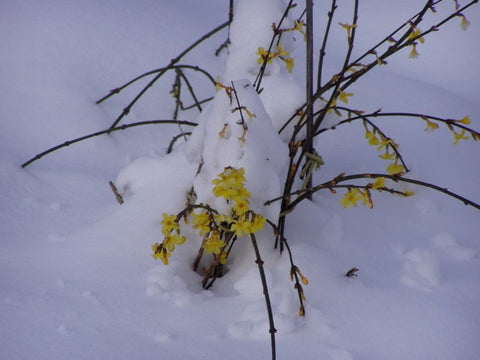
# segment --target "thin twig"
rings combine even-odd
[[[347,53],[345,57],[343,66],[338,77],[340,80],[344,78],[346,72],[349,67],[350,60],[354,45],[355,41],[355,37],[357,24],[358,20],[358,0],[355,0],[354,5],[354,10],[352,23],[351,28],[351,32],[349,31],[347,32],[348,44],[348,48]],[[325,117],[327,109],[331,106],[333,102],[338,96],[341,83],[341,81],[337,81],[331,94],[330,98],[315,122],[314,127],[315,130],[319,128]],[[322,93],[317,92],[314,96],[314,98],[320,98]]]
[[[169,66],[149,71],[145,73],[138,76],[124,84],[114,89],[110,90],[109,94],[106,95],[100,99],[96,101],[96,104],[100,104],[112,96],[119,93],[123,90],[137,81],[145,77],[155,74],[159,73],[165,70],[188,69],[204,74],[214,85],[216,85],[216,81],[210,73],[198,66],[189,65],[185,64],[181,64],[179,65]]]
[[[306,102],[307,106],[306,109],[306,138],[303,145],[304,147],[303,151],[306,153],[313,153],[313,49],[314,45],[313,32],[313,0],[306,0],[306,77]],[[311,177],[306,178],[306,187],[310,189],[312,182]]]
[[[328,14],[328,18],[327,23],[322,42],[322,45],[320,50],[318,66],[317,83],[317,91],[321,88],[321,84],[323,71],[323,64],[326,53],[326,47],[333,18],[335,11],[337,7],[336,2],[336,0],[332,0],[330,12],[329,10]]]
[[[285,197],[289,197],[295,195],[299,195],[295,200],[290,203],[290,209],[291,209],[307,198],[307,193],[314,193],[323,189],[333,189],[340,186],[339,183],[358,179],[373,179],[382,177],[388,179],[390,179],[396,182],[402,182],[409,183],[432,189],[441,192],[462,202],[467,205],[480,209],[480,204],[475,202],[449,190],[446,188],[430,183],[414,179],[404,177],[400,174],[394,174],[394,175],[378,173],[362,173],[360,174],[356,174],[345,176],[346,175],[339,176],[327,182],[320,184],[309,189],[298,190],[267,201],[264,205],[269,205],[276,201],[282,200]],[[343,184],[341,187],[345,187]]]
[[[122,197],[118,192],[117,188],[116,187],[112,181],[109,181],[109,185],[111,189],[114,194],[116,199],[119,204],[123,204],[124,202],[123,198]]]
[[[202,105],[208,102],[209,102],[215,98],[213,97],[209,97],[202,100],[198,101],[198,104]],[[187,106],[183,105],[182,108],[182,110],[188,110],[198,106],[195,103]]]
[[[480,138],[480,132],[473,129],[458,122],[453,119],[446,119],[431,115],[418,113],[400,112],[385,112],[377,111],[367,114],[362,114],[357,110],[355,110],[340,106],[336,106],[331,108],[334,109],[341,110],[357,114],[356,115],[343,120],[337,123],[333,127],[319,129],[313,136],[317,136],[326,131],[333,130],[338,126],[352,123],[354,121],[367,119],[372,117],[376,118],[387,117],[410,117],[419,119],[423,121],[423,118],[440,122],[445,124],[447,127],[450,126],[465,130],[474,135]],[[372,124],[371,122],[368,123]]]
[[[233,0],[229,0],[229,13],[228,20],[229,18],[228,32],[227,39],[219,46],[215,52],[215,56],[219,56],[219,55],[223,49],[228,48],[228,46],[231,42],[230,41],[230,33],[231,25],[233,21],[234,12],[233,7],[234,9],[234,2]]]
[[[263,61],[259,71],[253,84],[257,92],[260,92],[262,79],[264,75],[268,62],[269,57],[272,52],[272,49],[275,41],[281,32],[281,26],[283,22],[287,17],[290,10],[292,8],[293,0],[290,0],[278,24],[274,28],[274,32],[265,57]]]
[[[178,119],[178,113],[182,106],[180,96],[181,98],[181,84],[182,86],[180,75],[180,71],[182,70],[176,69],[175,72],[175,79],[172,87],[172,91],[171,92],[175,100],[175,107],[173,115],[173,119],[176,120]],[[183,129],[179,126],[179,130],[183,133]]]
[[[258,268],[262,284],[265,301],[268,315],[269,325],[269,331],[271,339],[271,350],[272,360],[276,360],[276,355],[275,334],[277,330],[275,328],[272,308],[269,293],[265,274],[263,266],[264,262],[261,258],[260,252],[258,247],[255,235],[252,232],[250,235],[251,240],[255,253],[256,261],[255,261],[258,266]]]
[[[304,297],[302,292],[302,288],[298,277],[298,273],[295,271],[292,272],[292,270],[299,268],[295,264],[293,258],[293,254],[287,240],[279,231],[276,225],[271,221],[267,219],[267,223],[271,226],[277,238],[280,238],[280,240],[284,245],[287,251],[289,258],[291,269],[291,275],[292,273],[295,281],[295,285],[294,287],[297,291],[300,307],[300,312],[304,317],[306,312],[304,302]]]
[[[112,132],[114,127],[129,113],[131,109],[135,104],[152,85],[177,63],[187,54],[193,49],[201,43],[216,33],[224,28],[229,25],[229,21],[226,21],[204,35],[189,46],[183,51],[178,55],[170,61],[169,65],[163,68],[135,97],[123,110],[122,112],[112,124],[110,129]]]
[[[186,141],[187,138],[186,137],[191,135],[191,132],[183,132],[174,136],[170,142],[168,147],[167,150],[167,154],[171,153],[173,151],[173,147],[174,145],[178,140],[179,139],[183,137]]]
[[[185,82],[194,102],[194,103],[200,113],[202,110],[202,108],[200,103],[196,95],[190,82],[183,72],[180,69],[180,76]]]
[[[114,128],[110,128],[105,130],[100,131],[87,135],[71,140],[65,142],[48,149],[43,152],[38,154],[21,165],[22,168],[24,168],[30,164],[38,160],[44,156],[61,148],[66,147],[78,142],[104,134],[108,134],[113,131],[124,130],[128,128],[146,125],[163,124],[177,124],[179,123],[183,125],[194,126],[198,124],[193,122],[188,121],[172,120],[148,120],[150,121],[145,121],[122,125]]]

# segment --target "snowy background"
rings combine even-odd
[[[251,248],[240,243],[230,271],[208,291],[201,290],[200,277],[188,267],[198,245],[192,240],[176,250],[168,267],[151,259],[151,243],[161,241],[160,222],[162,212],[178,212],[196,168],[187,163],[181,152],[163,158],[169,141],[179,130],[174,126],[146,126],[91,139],[56,152],[23,169],[19,165],[36,154],[66,140],[107,128],[141,87],[137,85],[99,106],[94,102],[115,87],[142,73],[165,65],[195,39],[227,19],[228,1],[26,1],[2,0],[0,7],[0,359],[236,359],[269,358],[270,350],[266,312]],[[354,359],[446,359],[474,360],[478,358],[480,325],[479,211],[427,189],[409,188],[417,193],[412,199],[374,193],[374,210],[363,207],[346,210],[338,203],[342,194],[318,193],[312,203],[304,202],[288,220],[287,234],[298,265],[311,282],[305,289],[307,299],[306,318],[299,318],[296,295],[290,282],[288,259],[274,251],[267,232],[263,233],[261,247],[270,288],[277,330],[278,358],[349,360]],[[352,88],[352,106],[371,111],[378,109],[412,111],[459,119],[470,114],[473,128],[480,129],[480,45],[480,8],[474,5],[466,14],[472,26],[464,33],[457,18],[419,47],[420,58],[409,60],[407,49]],[[479,202],[479,144],[469,140],[452,147],[453,137],[445,128],[429,134],[423,131],[425,123],[409,119],[387,119],[381,125],[399,144],[414,177],[437,183]],[[317,176],[325,181],[342,172],[383,171],[386,165],[366,143],[360,122],[324,134],[315,146],[326,162]],[[413,14],[417,1],[391,2],[373,0],[361,2],[357,50],[359,54]],[[171,118],[174,105],[169,93],[173,79],[171,74],[158,83],[128,116],[124,122]],[[226,39],[223,31],[187,56],[182,62],[205,66],[215,76],[224,76],[226,56],[214,57],[214,50]],[[346,35],[341,28],[333,34],[326,71],[333,72],[342,61]],[[131,185],[124,206],[117,203],[108,185],[109,180]],[[289,82],[301,84],[302,43],[296,45],[296,66]],[[215,95],[209,84],[197,78],[205,97]],[[351,22],[346,5],[335,22]],[[349,279],[342,275],[354,266],[359,268],[358,277]],[[291,84],[278,89],[286,97],[295,97]],[[453,6],[449,0],[433,18],[434,22]],[[182,119],[195,120],[195,111],[180,114]]]

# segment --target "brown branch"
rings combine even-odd
[[[271,339],[271,348],[272,360],[276,360],[276,355],[275,334],[277,330],[275,328],[271,303],[268,288],[266,278],[263,266],[264,262],[261,258],[260,252],[258,247],[255,235],[252,232],[250,235],[251,240],[255,253],[256,261],[255,261],[258,266],[258,268],[262,284],[263,292],[265,300],[268,315],[269,325],[270,326],[269,331]]]
[[[123,204],[124,202],[123,198],[122,197],[118,192],[117,188],[116,187],[112,181],[110,181],[109,184],[110,187],[115,196],[116,199],[119,204]]]
[[[313,34],[313,0],[306,0],[306,24],[307,28],[306,35],[306,92],[306,139],[303,144],[305,153],[313,153],[313,49],[314,45]],[[307,188],[311,187],[312,181],[310,176],[306,180],[306,186]]]
[[[167,154],[171,153],[173,151],[173,147],[174,145],[178,140],[179,139],[183,137],[185,140],[186,138],[186,137],[191,135],[191,132],[183,132],[174,136],[170,142],[168,147],[167,150]]]
[[[337,177],[327,182],[320,184],[309,189],[304,189],[292,192],[288,194],[275,198],[264,203],[264,205],[269,205],[276,201],[282,200],[285,196],[289,197],[295,195],[299,195],[295,200],[290,203],[290,209],[292,209],[299,203],[307,198],[307,193],[314,193],[323,189],[333,189],[337,187],[345,187],[345,185],[338,185],[339,183],[358,179],[373,179],[382,177],[397,182],[402,182],[409,183],[432,189],[441,192],[462,202],[466,205],[468,205],[480,210],[480,204],[475,202],[449,190],[446,188],[430,183],[414,179],[406,178],[399,174],[389,175],[391,174],[371,173],[362,173],[347,176],[343,175]]]
[[[200,103],[196,95],[190,82],[183,72],[181,70],[180,72],[180,77],[184,80],[191,95],[193,100],[194,100],[194,104],[197,108],[199,112],[203,111]]]
[[[294,0],[290,0],[278,24],[274,28],[274,33],[268,48],[267,53],[262,63],[259,71],[253,84],[257,92],[260,92],[261,88],[261,82],[265,72],[268,62],[269,57],[272,52],[272,49],[275,41],[281,32],[281,26],[288,15],[288,13],[293,6],[294,8],[293,1]]]
[[[135,104],[152,85],[159,79],[170,69],[177,63],[187,54],[193,49],[201,43],[216,33],[224,28],[229,25],[229,21],[226,21],[204,35],[189,46],[177,56],[171,60],[169,64],[165,67],[142,89],[128,105],[124,108],[122,112],[112,124],[109,130],[113,131],[113,128],[129,113],[131,109]]]
[[[332,0],[330,12],[329,10],[328,14],[328,18],[326,27],[320,51],[319,58],[318,68],[317,81],[317,92],[321,87],[321,79],[323,71],[323,66],[324,58],[326,54],[326,47],[330,29],[335,11],[337,7],[336,2],[336,0]]]
[[[216,86],[216,81],[210,73],[203,69],[198,66],[189,65],[185,64],[181,64],[179,65],[169,66],[149,71],[145,73],[138,76],[124,84],[114,89],[110,90],[109,94],[106,95],[100,99],[96,101],[96,104],[100,104],[112,96],[119,93],[123,90],[137,81],[143,79],[143,78],[166,70],[187,69],[193,70],[199,72],[203,74]]]
[[[61,148],[66,147],[78,142],[104,134],[108,134],[113,131],[124,130],[128,128],[146,125],[161,124],[177,124],[179,123],[183,125],[194,126],[198,124],[191,122],[187,121],[171,120],[148,120],[150,121],[145,121],[128,124],[123,125],[105,130],[100,131],[87,135],[71,140],[65,142],[48,149],[43,152],[38,154],[21,165],[22,168],[24,168],[30,164],[38,160],[44,156]]]
[[[376,118],[385,117],[410,117],[419,119],[423,121],[423,118],[425,118],[443,123],[448,127],[450,126],[462,129],[467,131],[475,136],[480,138],[480,132],[473,129],[469,127],[457,122],[453,119],[447,119],[431,115],[423,114],[419,113],[399,112],[385,112],[377,111],[367,114],[362,114],[357,110],[355,110],[340,106],[334,106],[335,109],[341,110],[358,114],[357,116],[350,117],[339,122],[332,127],[319,129],[313,136],[317,136],[322,133],[326,131],[333,130],[338,126],[353,122],[354,121],[372,117]]]

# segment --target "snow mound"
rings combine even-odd
[[[198,166],[200,170],[195,179],[193,184],[197,197],[197,202],[208,204],[224,212],[226,204],[222,199],[215,198],[212,192],[213,186],[212,181],[226,167],[245,168],[246,187],[251,193],[251,209],[257,212],[262,213],[273,221],[278,217],[279,205],[275,204],[264,210],[263,202],[280,195],[281,191],[281,180],[287,157],[285,146],[273,127],[270,117],[266,112],[260,99],[250,83],[246,80],[232,82],[235,94],[229,94],[225,91],[219,91],[210,105],[200,116],[198,120],[199,124],[184,147],[184,151],[187,159]]]

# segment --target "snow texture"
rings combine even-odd
[[[181,113],[182,119],[200,122],[187,142],[179,141],[170,155],[165,154],[169,142],[178,132],[176,125],[144,126],[98,137],[61,149],[22,169],[19,164],[43,150],[74,138],[107,128],[141,88],[139,83],[97,106],[94,102],[109,90],[143,72],[164,66],[186,46],[224,20],[228,12],[228,1],[115,1],[3,0],[0,6],[0,227],[0,360],[50,359],[269,359],[268,319],[252,248],[246,240],[236,243],[226,273],[208,292],[201,288],[201,278],[190,266],[201,242],[191,233],[186,243],[176,249],[167,267],[151,258],[150,244],[161,241],[161,212],[175,213],[185,206],[185,196],[193,185],[199,200],[223,207],[211,194],[211,180],[226,166],[244,166],[253,208],[272,218],[278,215],[278,203],[264,208],[263,202],[279,194],[285,173],[288,131],[279,136],[276,130],[303,101],[303,38],[290,32],[281,43],[295,58],[294,72],[289,74],[281,62],[271,64],[262,82],[263,92],[258,96],[252,86],[258,67],[257,47],[269,47],[272,23],[280,21],[284,1],[235,0],[237,16],[230,30],[231,46],[217,58],[213,55],[228,33],[217,34],[181,61],[204,66],[226,86],[235,86],[240,104],[256,116],[242,112],[247,130],[242,126],[236,99],[198,79],[198,94],[215,97],[198,116],[194,109]],[[373,194],[374,210],[363,207],[346,210],[338,202],[343,193],[318,192],[312,201],[300,203],[287,220],[287,235],[298,266],[308,279],[305,319],[298,317],[298,302],[289,275],[289,259],[273,249],[273,235],[266,229],[258,235],[276,322],[278,359],[376,360],[385,359],[477,360],[479,355],[480,311],[478,211],[430,190],[408,187],[416,192],[412,198],[397,198],[385,193]],[[413,111],[454,118],[470,115],[473,128],[480,129],[478,46],[480,19],[478,5],[465,13],[472,25],[463,33],[456,18],[418,47],[420,58],[411,61],[405,51],[351,88],[355,95],[348,104],[355,108]],[[480,201],[478,143],[464,141],[452,148],[452,135],[446,128],[425,134],[424,124],[408,118],[381,120],[382,129],[397,140],[415,178],[433,182]],[[314,180],[327,181],[342,172],[384,171],[385,164],[365,141],[361,125],[353,123],[322,134],[315,145],[325,162]],[[418,1],[392,2],[373,0],[360,5],[356,54],[360,54],[416,11]],[[172,118],[174,105],[169,93],[174,77],[172,73],[150,89],[126,117],[125,122]],[[325,79],[342,65],[346,43],[344,29],[333,26],[325,66]],[[351,21],[351,7],[340,3],[334,23]],[[450,1],[437,5],[432,22],[438,22],[453,6]],[[126,202],[119,206],[107,184],[112,179]],[[323,19],[329,7],[317,1],[315,19]],[[358,267],[357,278],[343,276],[351,267]]]

